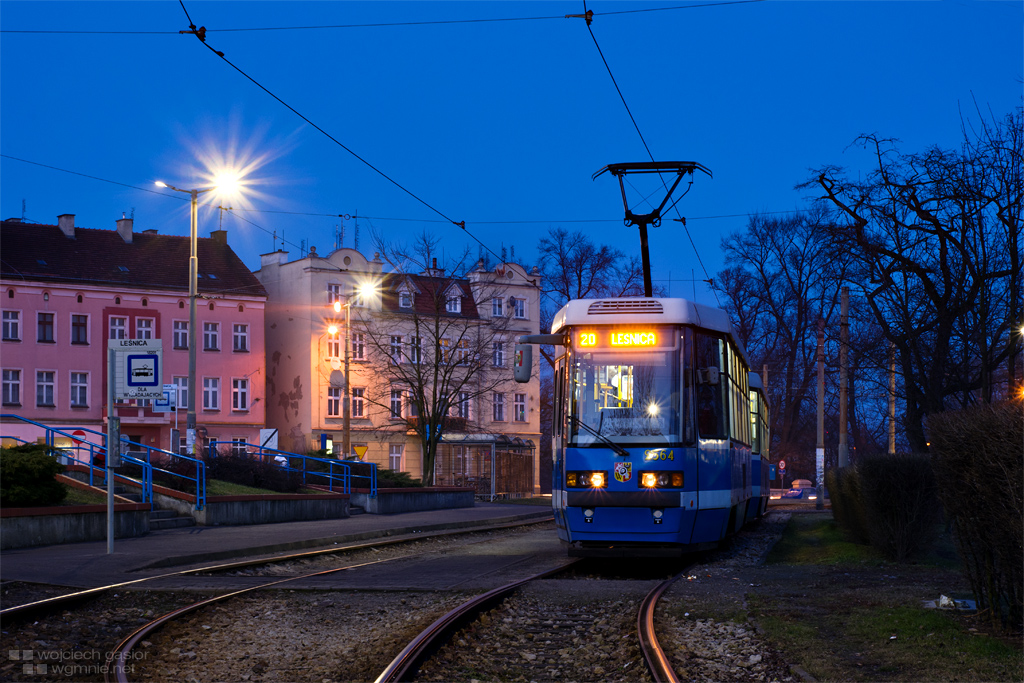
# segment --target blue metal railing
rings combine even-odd
[[[134,442],[122,437],[120,445],[130,447],[130,453],[121,456],[122,462],[137,466],[140,470],[140,476],[138,480],[117,472],[113,473],[114,481],[140,488],[143,502],[153,505],[153,477],[155,472],[187,481],[196,486],[196,510],[202,510],[206,505],[206,468],[202,460]],[[75,431],[82,431],[95,436],[95,440],[83,439],[64,430],[55,428],[15,414],[1,414],[0,420],[14,420],[33,425],[43,430],[45,444],[54,450],[58,457],[87,468],[89,486],[106,485],[106,433],[84,427],[76,427]],[[177,460],[193,463],[196,471],[195,477],[159,467],[153,463],[155,453],[160,460],[173,462]],[[66,438],[74,445],[59,447],[55,445],[57,435]],[[133,452],[137,454],[144,453],[143,457],[129,454]]]
[[[334,459],[320,458],[250,444],[246,444],[246,454],[269,462],[284,471],[298,473],[302,478],[302,483],[325,485],[333,492],[351,493],[353,480],[365,480],[372,496],[376,496],[376,465],[372,463],[365,463],[370,466],[370,475],[352,474],[350,463]],[[237,453],[240,446],[237,442],[214,441],[209,444],[209,458],[217,457],[218,445],[228,448]]]

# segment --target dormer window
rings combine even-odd
[[[407,291],[400,291],[399,294],[399,308],[412,308],[413,304],[413,296],[411,292]]]
[[[450,313],[461,313],[461,296],[449,294],[446,301],[446,311]]]

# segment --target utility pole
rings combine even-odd
[[[824,475],[824,330],[825,322],[823,318],[819,318],[817,338],[817,368],[818,372],[817,395],[817,436],[816,459],[816,486],[817,490],[816,509],[823,510],[823,501],[824,487],[823,483]]]
[[[895,455],[895,425],[896,403],[896,352],[894,343],[890,341],[889,352],[889,393],[888,414],[889,418],[888,433],[888,455]]]
[[[849,288],[844,286],[841,290],[841,321],[840,344],[839,432],[838,461],[839,468],[849,467],[848,432],[848,360],[849,326],[848,318],[849,308]]]

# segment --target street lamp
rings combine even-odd
[[[196,398],[197,388],[196,384],[197,312],[197,282],[198,278],[197,235],[197,195],[212,191],[237,187],[237,181],[227,177],[218,178],[218,184],[207,188],[187,190],[181,189],[157,180],[157,186],[188,194],[190,195],[190,250],[189,273],[189,359],[186,428],[186,447],[189,455],[195,457],[196,423]]]
[[[343,447],[344,458],[351,457],[351,403],[350,370],[351,324],[351,316],[352,296],[358,296],[365,304],[376,289],[376,285],[371,282],[365,282],[359,286],[357,294],[347,295],[344,305],[339,299],[334,301],[333,308],[336,313],[340,313],[343,306],[346,312],[346,332],[344,354],[344,383],[343,408]],[[328,330],[333,336],[338,331],[336,326],[331,325]]]

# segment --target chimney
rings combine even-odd
[[[127,244],[131,244],[133,241],[133,219],[129,218],[123,218],[116,221],[118,233]]]
[[[74,224],[75,214],[63,214],[58,216],[58,225],[64,235],[73,239],[75,235],[75,226]]]
[[[218,230],[211,231],[211,238],[216,242],[220,244],[227,245],[227,231],[220,229]]]

